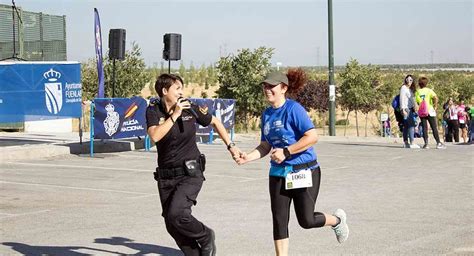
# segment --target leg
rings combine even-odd
[[[466,143],[467,141],[467,132],[466,125],[464,124],[462,124],[461,131],[461,135],[463,139],[463,142]]]
[[[319,167],[312,172],[313,186],[309,188],[296,190],[295,189],[293,198],[295,203],[295,210],[300,226],[306,229],[323,227],[324,226],[332,226],[336,234],[337,239],[339,243],[343,243],[348,237],[349,233],[349,229],[346,222],[346,215],[344,211],[338,208],[333,215],[318,212],[314,212],[314,208],[319,191],[321,172]]]
[[[408,135],[409,131],[408,133],[409,128],[407,124],[407,122],[408,121],[404,120],[403,125],[403,140],[406,146],[409,145],[408,139]]]
[[[325,214],[318,212],[314,212],[315,205],[319,191],[321,176],[320,167],[312,171],[312,178],[313,186],[309,188],[298,189],[298,191],[294,191],[295,193],[294,198],[293,196],[295,210],[298,221],[301,227],[306,229],[323,227],[326,223],[326,219]]]
[[[192,212],[191,207],[197,204],[196,199],[201,188],[202,187],[203,177],[195,177],[184,176],[180,180],[174,192],[173,199],[170,203],[166,215],[166,221],[182,236],[195,241],[201,246],[201,255],[215,255],[214,235],[213,231],[206,226],[191,215]],[[211,250],[208,254],[207,249]]]
[[[186,237],[180,234],[178,230],[165,219],[166,228],[169,234],[173,237],[181,251],[187,256],[200,256],[200,249],[198,244],[196,240],[191,238]]]
[[[409,140],[410,144],[413,144],[414,140],[414,133],[415,127],[413,126],[409,127],[408,128],[408,132]]]
[[[287,255],[288,253],[289,234],[288,230],[289,214],[291,199],[288,194],[288,191],[285,190],[284,182],[284,178],[274,177],[269,177],[269,190],[271,201],[271,205],[273,224],[273,235],[275,244],[275,248],[277,255]]]
[[[423,132],[424,145],[427,146],[428,144],[428,135],[427,122],[429,118],[430,117],[423,117],[422,116],[421,121]],[[430,121],[430,126],[432,126],[431,123]]]
[[[459,124],[458,120],[454,120],[453,125],[454,133],[453,131],[454,137],[455,142],[459,142]]]
[[[447,125],[448,126],[447,131],[446,142],[452,142],[453,140],[452,141],[453,135],[453,122],[452,120],[448,120]]]
[[[176,199],[174,198],[176,187],[178,183],[180,178],[173,179],[160,179],[158,182],[159,193],[163,211],[162,216],[164,217],[165,221],[166,228],[168,232],[173,238],[178,246],[181,250],[186,256],[200,256],[200,249],[198,244],[196,240],[185,236],[179,233],[179,230],[170,223],[168,215],[170,204]]]
[[[274,240],[275,251],[277,256],[286,256],[288,255],[289,247],[289,238],[284,238],[286,239]]]
[[[433,135],[437,143],[437,144],[441,143],[439,136],[437,125],[437,122],[436,117],[429,116],[428,119],[430,125],[433,133]]]

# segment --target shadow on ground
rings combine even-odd
[[[93,243],[102,244],[106,244],[116,246],[117,251],[107,250],[84,246],[44,246],[30,245],[22,243],[10,242],[5,242],[1,245],[9,246],[13,250],[23,255],[36,256],[50,255],[53,256],[75,256],[98,255],[106,253],[114,255],[149,255],[154,254],[176,256],[183,256],[182,252],[173,248],[150,244],[138,243],[131,239],[122,237],[112,237],[110,238],[96,238]],[[124,246],[136,251],[137,252],[133,254],[120,252],[120,246]],[[87,253],[79,251],[88,251]]]
[[[333,142],[329,142],[332,144],[339,145],[356,146],[376,147],[391,148],[402,148],[402,145],[400,144],[386,145],[388,144],[370,144],[352,143],[347,143]]]

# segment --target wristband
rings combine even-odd
[[[285,159],[287,159],[291,157],[291,155],[289,151],[288,147],[284,147],[286,148],[283,148],[283,152],[285,157]]]
[[[235,146],[235,143],[233,142],[229,143],[227,146],[227,150],[231,150],[230,149]]]

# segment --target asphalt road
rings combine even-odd
[[[472,145],[449,145],[446,150],[420,150],[402,149],[399,144],[338,141],[319,142],[315,147],[322,167],[322,185],[315,210],[330,213],[339,207],[346,210],[351,233],[348,241],[342,245],[338,244],[332,230],[328,228],[306,230],[299,227],[292,208],[290,223],[290,255],[474,255],[473,194],[473,174],[474,158]],[[120,254],[149,255],[182,255],[175,243],[165,230],[156,184],[152,176],[156,162],[156,152],[134,151],[130,152],[99,154],[95,157],[68,155],[46,159],[0,162],[0,255],[115,255]],[[223,144],[201,145],[200,149],[208,156],[206,180],[193,210],[195,216],[216,231],[217,255],[273,255],[272,224],[268,191],[268,157],[241,167],[234,164]],[[236,139],[239,147],[248,150],[257,145],[257,141],[250,137],[241,137]]]

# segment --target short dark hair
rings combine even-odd
[[[429,80],[427,79],[429,78],[424,77],[420,77],[418,83],[420,88],[423,88],[427,86]]]
[[[183,79],[178,75],[172,74],[161,74],[157,79],[155,83],[155,90],[160,97],[163,97],[163,88],[168,89],[177,81],[179,81],[184,85]]]

